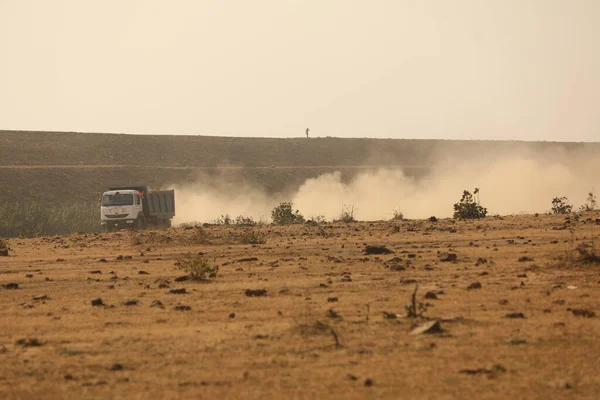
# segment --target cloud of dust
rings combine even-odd
[[[276,200],[264,192],[236,180],[227,181],[221,177],[211,177],[205,176],[196,183],[183,185],[174,185],[176,202],[176,215],[173,221],[174,224],[197,222],[213,222],[222,216],[226,214],[233,218],[240,216],[251,217],[258,221],[269,221],[271,209],[276,205]]]
[[[354,207],[357,220],[372,220],[391,219],[395,210],[403,213],[405,218],[450,217],[453,212],[453,204],[459,201],[463,190],[480,189],[480,201],[490,214],[502,215],[524,213],[547,212],[551,207],[551,200],[555,197],[567,196],[576,209],[584,203],[588,192],[599,186],[600,159],[589,154],[557,151],[535,152],[525,150],[508,152],[471,157],[467,160],[458,156],[440,156],[438,161],[426,176],[418,179],[406,175],[402,169],[380,169],[359,173],[348,182],[343,181],[340,172],[325,174],[305,181],[296,191],[285,198],[275,198],[260,191],[236,182],[220,183],[211,182],[177,188],[177,212],[176,223],[196,221],[201,222],[213,221],[222,214],[251,216],[256,220],[270,220],[270,210],[281,201],[292,201],[304,216],[308,218],[322,215],[329,221],[339,217],[344,207]]]

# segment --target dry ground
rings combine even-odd
[[[223,226],[156,232],[74,235],[62,237],[10,240],[11,256],[0,258],[0,398],[22,398],[362,398],[511,398],[518,399],[597,398],[600,391],[600,317],[575,316],[573,309],[585,309],[600,314],[600,265],[573,262],[570,249],[590,241],[592,225],[583,214],[579,219],[556,216],[514,216],[471,222],[405,221],[250,228],[266,237],[266,244],[243,244],[247,228]],[[174,280],[183,273],[173,264],[179,257],[200,252],[221,270],[209,283]],[[443,333],[411,335],[412,325],[428,321],[405,318],[404,306],[408,304],[417,281],[417,302],[430,303],[424,317],[441,321]],[[383,255],[364,255],[366,244],[383,244],[396,253]],[[246,297],[245,289],[267,289],[266,297]],[[446,253],[457,254],[456,261],[441,262]],[[91,301],[100,297],[105,306],[91,306]],[[169,290],[185,288],[188,294],[173,294]],[[439,299],[424,299],[425,292],[433,292]],[[510,313],[523,313],[524,318],[508,318]],[[479,289],[466,289],[476,281],[482,285]],[[384,312],[397,314],[398,318],[384,318]],[[180,311],[175,307],[184,305],[192,309]],[[150,306],[159,300],[164,307]],[[135,298],[138,304],[125,305]]]

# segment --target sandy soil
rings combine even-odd
[[[0,398],[262,398],[505,398],[524,399],[597,398],[600,391],[600,314],[600,282],[600,264],[580,262],[573,249],[590,241],[600,228],[591,223],[598,215],[560,216],[491,217],[483,221],[408,221],[245,228],[223,226],[150,232],[126,232],[9,240],[10,256],[0,258]],[[176,261],[199,253],[220,272],[208,282],[174,281],[184,273],[175,265]],[[417,283],[416,302],[428,306],[422,318],[406,318],[406,309]],[[413,335],[414,327],[437,320],[443,331]],[[366,245],[384,245],[395,253],[369,255],[364,252]],[[251,232],[267,241],[263,244],[246,244]],[[267,291],[265,296],[247,296],[246,289]],[[91,306],[94,299],[102,299],[103,306]],[[172,289],[186,289],[184,294],[171,293]]]

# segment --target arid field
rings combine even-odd
[[[208,226],[154,231],[84,234],[8,240],[9,256],[0,257],[0,397],[4,399],[29,398],[406,398],[502,398],[525,399],[597,398],[600,391],[600,266],[592,256],[592,235],[600,231],[594,212],[564,216],[551,215],[492,217],[477,221],[429,220],[272,226]],[[218,273],[202,282],[181,279],[185,274],[176,263],[196,258],[205,260],[210,267],[218,267]],[[406,317],[416,285],[415,307],[422,317]],[[386,254],[366,254],[367,246],[379,245],[391,251]],[[417,331],[424,323],[433,325],[429,331]]]

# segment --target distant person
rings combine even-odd
[[[306,131],[305,131],[307,139],[309,136],[309,130],[310,132],[309,128],[306,128]]]

